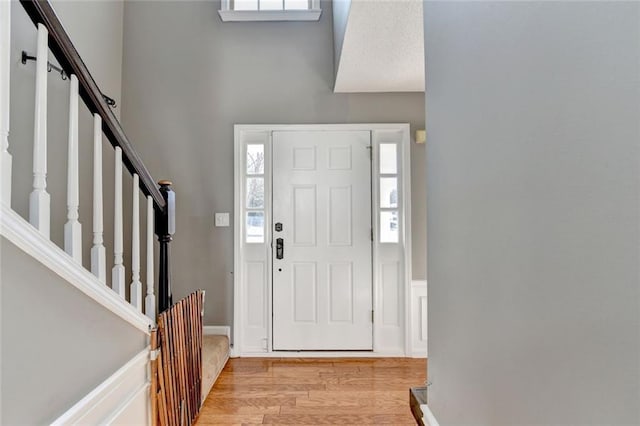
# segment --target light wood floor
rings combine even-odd
[[[398,424],[415,425],[409,406],[409,387],[424,385],[426,374],[426,360],[405,358],[349,359],[287,359],[238,358],[229,360],[206,400],[196,424],[306,424],[310,425],[333,424],[347,425],[386,424]]]

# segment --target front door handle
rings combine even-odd
[[[283,259],[284,249],[284,239],[282,238],[277,238],[276,241],[276,259],[280,259],[279,260]]]

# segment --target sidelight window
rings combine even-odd
[[[263,144],[247,144],[246,149],[245,196],[245,207],[246,211],[245,220],[245,243],[264,243],[265,237],[265,214],[264,210],[265,206],[265,179],[264,175],[265,167],[265,156]]]
[[[383,143],[379,145],[379,167],[380,171],[379,184],[379,239],[380,243],[399,243],[399,212],[398,208],[399,204],[398,193],[398,163],[397,165],[398,149],[397,144]]]

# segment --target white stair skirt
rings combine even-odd
[[[150,358],[150,348],[147,348],[133,358],[106,380],[78,402],[66,412],[51,424],[56,425],[79,424],[117,424],[146,425],[151,424],[151,415],[149,401],[150,382],[147,375],[147,371]]]

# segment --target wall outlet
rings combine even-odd
[[[229,217],[229,213],[215,213],[215,226],[218,227],[228,227],[230,226]]]

